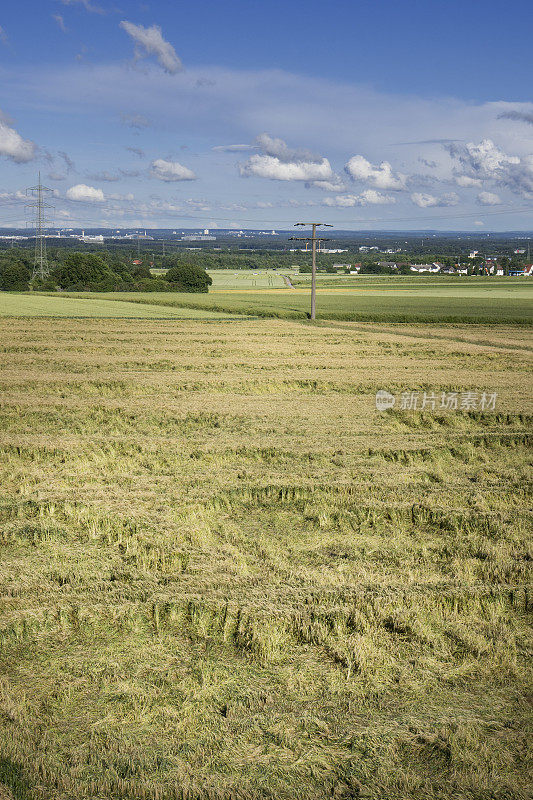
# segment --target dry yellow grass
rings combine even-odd
[[[529,607],[528,460],[531,429],[531,334],[520,328],[326,324],[317,327],[288,321],[202,322],[44,319],[0,321],[2,486],[1,577],[0,785],[17,800],[67,800],[115,798],[417,798],[480,800],[527,797],[527,697],[531,640],[526,618]],[[473,389],[498,392],[497,414],[375,412],[374,397],[377,388],[445,391]]]

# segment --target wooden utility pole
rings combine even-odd
[[[312,222],[308,223],[296,223],[295,226],[312,226],[312,237],[290,237],[291,240],[304,241],[306,242],[306,251],[307,249],[307,243],[311,241],[312,247],[312,270],[311,293],[311,312],[310,316],[311,320],[316,320],[316,244],[325,241],[329,241],[328,239],[316,237],[316,230],[318,226],[333,227],[331,224],[316,222]]]

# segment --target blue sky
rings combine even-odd
[[[520,31],[528,30],[532,15],[530,3],[468,0],[386,0],[362,1],[271,0],[267,4],[245,0],[174,2],[170,0],[27,0],[5,4],[0,14],[0,227],[24,223],[23,189],[35,183],[37,171],[53,191],[54,221],[57,226],[164,227],[289,227],[301,218],[325,219],[342,228],[530,230],[533,193],[533,111],[530,54]]]

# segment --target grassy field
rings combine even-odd
[[[533,317],[533,282],[517,279],[452,279],[396,277],[389,279],[365,277],[352,278],[354,288],[329,286],[317,290],[317,316],[323,319],[393,322],[446,322],[520,324],[531,324]],[[200,295],[173,293],[115,293],[92,295],[98,299],[125,300],[132,302],[207,309],[227,314],[247,314],[285,318],[305,318],[309,309],[309,287],[298,287],[292,289],[286,286],[282,288],[267,288],[235,289],[212,288],[208,294]],[[89,294],[77,294],[79,298]]]
[[[0,297],[0,317],[54,317],[77,318],[138,318],[207,319],[216,319],[229,317],[207,309],[195,309],[146,303],[141,304],[123,301],[119,295],[117,301],[113,303],[97,295],[91,295],[91,299],[83,299],[60,296],[48,296],[40,294],[20,294],[1,292]]]
[[[281,272],[276,272],[273,270],[243,270],[245,269],[233,270],[218,269],[208,271],[213,281],[212,289],[250,289],[273,288],[284,288],[287,284],[283,279]],[[150,270],[153,276],[164,276],[169,270],[154,268]],[[298,269],[290,269],[286,270],[282,270],[283,274],[298,277],[299,273]]]
[[[527,757],[532,639],[528,621],[532,553],[528,530],[532,397],[530,333],[520,326],[393,326],[328,322],[315,327],[288,320],[232,321],[13,319],[0,320],[1,378],[1,457],[0,797],[12,800],[180,800],[354,800],[526,800],[530,785]],[[496,411],[375,411],[374,394],[378,390],[498,392]]]
[[[286,284],[281,274],[275,272],[271,270],[212,270],[209,273],[213,281],[212,290],[225,289],[284,288]],[[283,274],[289,274],[294,275],[298,273],[293,270],[289,270]]]

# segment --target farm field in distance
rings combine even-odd
[[[80,301],[95,308],[94,319],[0,318],[1,386],[0,427],[1,469],[0,790],[8,800],[101,800],[118,797],[151,800],[327,800],[527,800],[530,783],[527,758],[532,639],[527,614],[531,607],[530,468],[533,339],[526,326],[500,324],[497,315],[522,319],[530,288],[501,282],[493,295],[463,296],[460,314],[493,314],[491,325],[377,325],[328,320],[315,327],[290,318],[230,321],[95,318],[118,304],[99,295]],[[376,390],[393,392],[497,393],[496,410],[375,411]],[[226,291],[207,295],[151,296],[149,306],[182,312],[181,299],[223,307],[307,307],[309,292],[263,290],[247,297]],[[368,294],[318,294],[321,309],[395,308],[395,298]],[[414,315],[458,307],[459,299],[426,291],[408,306]],[[67,310],[67,297],[2,295],[11,304],[50,300]]]
[[[317,298],[317,316],[323,319],[393,322],[443,322],[532,324],[533,282],[516,278],[462,279],[415,278],[395,276],[391,278],[374,278],[370,276],[348,276],[342,286],[331,285],[330,276],[321,275],[318,281]],[[206,294],[186,294],[165,292],[85,293],[63,293],[63,296],[93,297],[101,301],[105,299],[215,310],[227,314],[235,313],[286,318],[305,318],[309,310],[309,285],[296,283],[295,288],[259,286],[239,289],[238,278],[227,274]],[[309,275],[299,275],[295,280],[309,280]],[[243,282],[248,284],[252,281],[249,275]],[[263,284],[267,279],[266,271],[263,275]]]

